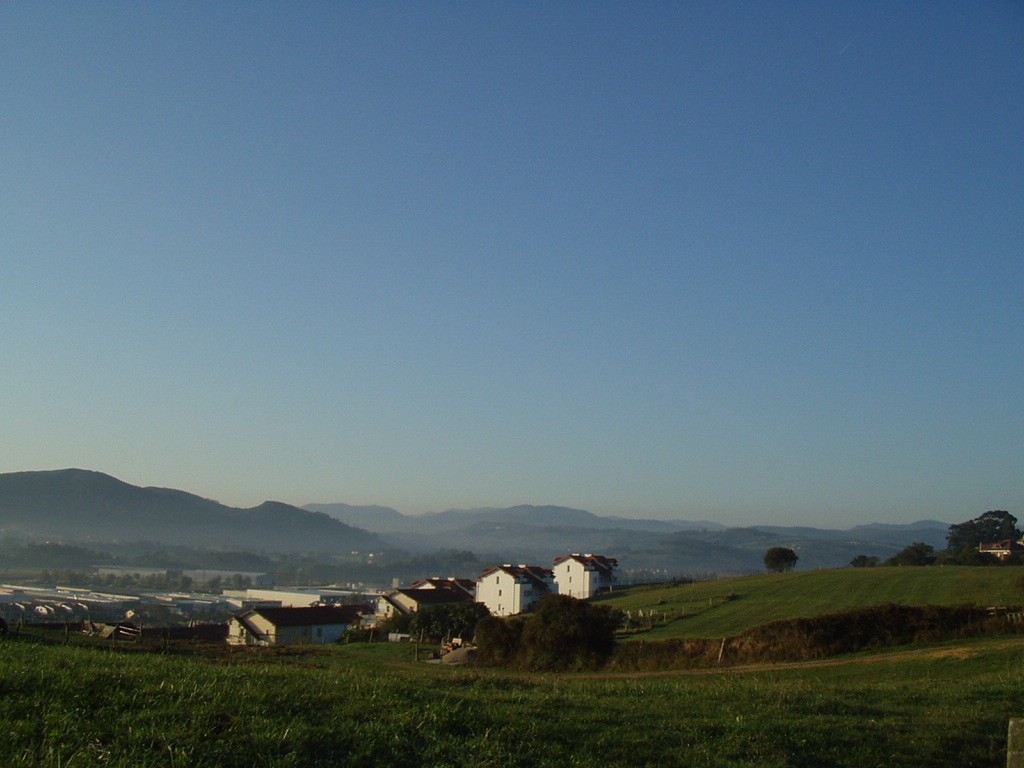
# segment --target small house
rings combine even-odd
[[[425,607],[443,604],[449,604],[467,602],[473,602],[474,595],[460,588],[447,588],[420,587],[392,590],[380,596],[377,602],[376,611],[376,618],[378,622],[388,619],[396,615],[406,615],[415,613]]]
[[[990,554],[1001,560],[1005,560],[1013,556],[1017,556],[1024,555],[1024,543],[1009,539],[1003,541],[988,543],[982,543],[978,545],[979,552],[983,554]]]
[[[348,627],[359,624],[364,616],[373,612],[369,606],[313,606],[309,607],[260,607],[251,609],[233,618],[229,624],[228,642],[237,645],[281,645],[334,643],[341,639]]]

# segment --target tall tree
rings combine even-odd
[[[987,511],[977,518],[950,526],[947,536],[947,547],[950,552],[956,554],[969,549],[975,551],[980,543],[993,543],[1008,540],[1018,541],[1022,535],[1017,526],[1017,518],[1004,510]]]

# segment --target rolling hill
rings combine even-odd
[[[808,618],[824,614],[846,612],[888,604],[959,606],[1024,605],[1020,568],[1003,566],[970,567],[966,566],[939,567],[901,567],[852,568],[740,577],[669,586],[632,588],[602,596],[599,601],[634,614],[654,612],[657,626],[639,636],[649,640],[676,638],[711,638],[732,636],[751,628],[781,619]]]
[[[382,545],[379,536],[343,523],[327,515],[278,502],[267,502],[251,509],[234,508],[178,490],[130,485],[103,473],[78,469],[0,474],[0,537],[81,542],[128,542],[141,541],[214,548],[244,548],[267,551],[340,551],[379,549]]]

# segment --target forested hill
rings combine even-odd
[[[251,509],[233,508],[180,490],[134,486],[102,473],[76,469],[0,474],[0,536],[43,540],[128,542],[145,541],[217,548],[245,548],[269,551],[327,551],[372,550],[382,546],[377,535],[345,524],[327,515],[278,502],[268,502]]]

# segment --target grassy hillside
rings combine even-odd
[[[580,766],[862,766],[867,765],[1004,766],[1007,719],[1021,714],[1024,671],[1021,638],[997,638],[925,649],[835,664],[768,668],[756,671],[661,675],[532,675],[412,663],[410,646],[340,646],[301,654],[237,652],[206,656],[169,655],[32,643],[11,638],[0,642],[0,743],[9,766],[217,766],[221,767],[346,765],[551,767]]]
[[[639,614],[655,613],[655,628],[641,635],[646,639],[726,637],[774,620],[806,617],[853,610],[889,603],[912,605],[1024,605],[1024,567],[929,567],[907,568],[880,567],[774,574],[726,579],[675,586],[641,588],[614,593],[601,601],[631,613],[635,623],[640,623]]]

